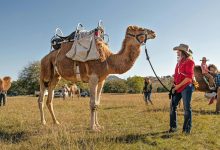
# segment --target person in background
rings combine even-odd
[[[217,97],[217,93],[220,93],[220,73],[215,65],[209,65],[210,74],[214,76],[214,80],[215,82],[216,88],[214,92],[215,93],[213,97],[211,97],[209,101],[209,105],[212,104]],[[218,100],[217,101],[216,108],[216,112],[219,113],[220,111],[220,99]]]
[[[151,81],[147,76],[144,81],[144,85],[143,90],[145,103],[148,105],[148,101],[153,105],[151,98],[152,89],[152,85]]]
[[[214,89],[215,87],[215,85],[213,77],[210,73],[210,72],[206,63],[206,62],[210,60],[206,59],[206,57],[203,57],[202,60],[199,61],[202,61],[201,65],[202,73],[204,77],[203,77],[205,81],[208,85],[210,89]],[[208,82],[207,80],[208,78]]]
[[[62,88],[63,101],[64,100],[68,97],[68,94],[69,88],[67,84],[65,84]]]
[[[179,60],[176,65],[174,76],[174,85],[175,94],[172,96],[170,104],[170,127],[169,131],[170,133],[178,131],[177,130],[177,107],[179,103],[180,100],[183,99],[184,113],[184,122],[182,130],[182,132],[187,134],[191,133],[192,123],[192,113],[191,104],[192,94],[194,89],[193,85],[194,69],[195,64],[192,58],[192,51],[190,50],[188,45],[184,44],[180,44],[180,45],[173,48],[174,51],[177,51],[177,55],[179,58]]]

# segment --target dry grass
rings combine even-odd
[[[193,109],[193,127],[192,134],[187,136],[181,133],[181,131],[183,120],[183,111],[181,107],[178,111],[179,127],[180,130],[174,134],[169,134],[165,132],[169,127],[169,102],[167,94],[153,94],[154,106],[145,106],[142,95],[119,95],[103,94],[101,104],[99,111],[99,117],[100,123],[106,128],[100,133],[96,133],[92,132],[88,129],[90,116],[89,112],[89,99],[85,98],[63,101],[57,97],[54,101],[54,107],[56,116],[61,123],[60,126],[53,125],[51,117],[47,109],[45,109],[46,115],[47,125],[43,127],[40,123],[40,117],[37,102],[37,98],[33,97],[9,97],[8,102],[6,107],[0,107],[0,141],[1,149],[68,149],[121,149],[195,149],[220,149],[220,122],[219,115],[214,114],[215,105],[209,106],[203,97],[203,93],[194,93],[192,105]]]

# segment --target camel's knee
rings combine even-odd
[[[38,104],[39,108],[43,106],[43,99],[40,95],[38,98]]]
[[[95,104],[90,104],[90,109],[93,111],[97,110],[99,107],[99,105]]]
[[[51,105],[51,101],[47,100],[46,103],[47,107],[50,107]]]
[[[43,82],[44,85],[47,89],[49,85],[49,82],[45,82],[47,81]]]

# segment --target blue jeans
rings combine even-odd
[[[176,114],[177,107],[181,98],[183,99],[184,111],[184,118],[183,131],[186,132],[190,132],[192,125],[192,118],[191,101],[192,95],[194,88],[192,84],[188,85],[181,93],[177,93],[172,97],[170,105],[170,128],[177,128],[177,112]]]
[[[0,93],[0,106],[2,106],[2,100],[3,102],[3,106],[5,106],[7,98],[6,99],[6,94],[4,93]]]
[[[144,96],[145,100],[144,98],[146,104],[148,104],[149,101],[153,106],[153,104],[151,100],[151,92],[144,92]]]
[[[145,101],[151,100],[151,92],[144,92]]]

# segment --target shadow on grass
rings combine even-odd
[[[194,116],[194,114],[197,115],[220,115],[220,113],[210,110],[192,110],[193,114]],[[167,109],[156,108],[152,109],[145,110],[142,112],[168,112],[171,110]],[[178,112],[184,113],[184,110],[182,109],[178,109]]]
[[[8,133],[4,131],[0,131],[0,141],[12,143],[14,144],[27,140],[28,138],[27,134],[23,131],[19,132],[12,133]]]
[[[197,115],[220,115],[220,113],[214,112],[216,111],[206,110],[192,110],[193,113]]]
[[[131,108],[135,108],[137,106],[116,106],[112,107],[107,107],[102,109],[105,110],[109,110],[114,109],[118,109]]]
[[[150,108],[152,109],[147,109],[141,112],[169,112],[170,111],[169,108]]]
[[[96,143],[101,142],[117,143],[132,144],[139,142],[141,142],[145,144],[153,146],[157,146],[158,144],[158,142],[153,138],[157,138],[168,139],[174,136],[174,134],[171,134],[166,131],[161,131],[163,132],[157,132],[142,134],[132,134],[124,135],[113,137],[100,137],[93,139],[92,138],[86,139],[81,139],[76,142],[82,147],[80,148],[86,148],[86,146]]]

